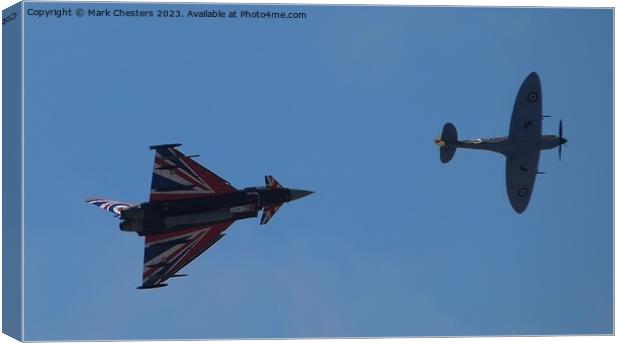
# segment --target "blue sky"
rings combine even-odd
[[[610,10],[277,6],[270,9],[307,12],[307,20],[246,20],[89,18],[43,19],[27,17],[25,37],[25,203],[25,339],[110,339],[482,335],[611,333],[612,318],[612,14]],[[143,238],[119,231],[116,219],[82,201],[91,195],[138,203],[147,200],[153,159],[149,144],[183,142],[182,152],[202,155],[197,160],[238,187],[261,185],[265,174],[272,174],[285,186],[315,190],[314,195],[284,206],[267,226],[259,227],[257,218],[239,221],[227,231],[228,236],[183,270],[191,276],[170,282],[169,287],[148,291],[135,290],[141,281]],[[512,210],[505,193],[504,157],[487,152],[459,151],[448,165],[441,164],[433,141],[446,121],[454,122],[462,139],[507,135],[514,98],[521,82],[532,71],[537,71],[542,79],[545,115],[543,132],[555,135],[561,118],[568,141],[561,164],[555,151],[542,152],[539,169],[548,173],[538,178],[528,210],[519,216]],[[78,5],[85,9],[110,7],[166,9],[166,5]],[[184,7],[238,10],[243,8],[220,5]],[[58,8],[54,4],[29,3],[26,8]]]

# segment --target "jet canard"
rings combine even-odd
[[[533,72],[523,81],[516,97],[511,120],[508,137],[484,138],[469,140],[458,140],[456,127],[451,123],[445,124],[440,138],[435,139],[435,143],[440,147],[440,162],[447,163],[452,159],[457,148],[484,150],[492,151],[502,154],[506,157],[506,191],[512,207],[518,213],[525,211],[530,200],[537,174],[542,174],[538,169],[540,151],[559,147],[559,156],[561,160],[562,145],[568,141],[563,136],[562,120],[559,124],[559,136],[551,135],[542,135],[542,104],[542,93],[540,79],[537,73]]]
[[[236,220],[257,216],[262,209],[261,225],[266,224],[283,204],[310,195],[312,191],[285,188],[270,175],[265,176],[265,186],[237,189],[228,182],[192,159],[195,155],[186,156],[176,149],[180,144],[153,145],[149,147],[156,152],[149,201],[136,205],[128,203],[97,198],[89,198],[87,202],[112,213],[121,220],[119,226],[122,231],[136,232],[140,236],[145,236],[143,280],[139,289],[155,288],[166,286],[165,281],[172,277],[186,276],[177,273],[225,235],[224,231]]]

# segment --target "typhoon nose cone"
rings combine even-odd
[[[304,197],[313,193],[313,191],[301,190],[294,189],[290,189],[290,201],[299,199]]]

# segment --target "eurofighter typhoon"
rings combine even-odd
[[[87,202],[110,212],[120,218],[120,230],[132,232],[145,237],[144,261],[142,285],[137,289],[145,289],[163,287],[167,285],[165,281],[173,277],[187,276],[177,273],[224,236],[224,232],[235,220],[258,216],[258,212],[262,210],[261,225],[266,224],[284,203],[299,199],[313,193],[312,191],[285,188],[270,175],[265,176],[265,186],[237,189],[225,180],[193,160],[197,155],[185,155],[175,148],[182,144],[153,145],[149,148],[156,151],[149,201],[136,205],[128,203],[97,198],[89,198]]]

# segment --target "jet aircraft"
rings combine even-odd
[[[518,213],[525,211],[530,200],[537,174],[544,174],[538,170],[540,151],[558,147],[559,156],[561,160],[562,145],[568,141],[563,136],[562,120],[559,124],[559,136],[551,135],[542,135],[542,117],[549,117],[542,114],[542,93],[540,79],[537,73],[531,72],[523,82],[518,92],[514,105],[508,137],[488,138],[482,138],[470,140],[458,140],[456,127],[451,123],[445,123],[440,138],[435,139],[435,143],[440,146],[440,161],[446,163],[450,161],[454,155],[457,148],[484,150],[492,151],[502,154],[506,157],[506,181],[507,195],[514,210]]]
[[[97,198],[89,198],[87,202],[110,212],[121,219],[120,230],[134,232],[145,237],[143,276],[142,285],[137,289],[147,289],[167,286],[165,282],[168,278],[187,276],[178,272],[224,236],[224,232],[235,220],[258,216],[258,212],[262,209],[261,225],[266,224],[283,204],[310,195],[312,191],[285,188],[270,175],[265,176],[265,186],[237,189],[229,183],[192,159],[198,155],[185,155],[175,148],[182,144],[164,144],[149,147],[156,152],[149,201],[136,205],[128,203]]]

